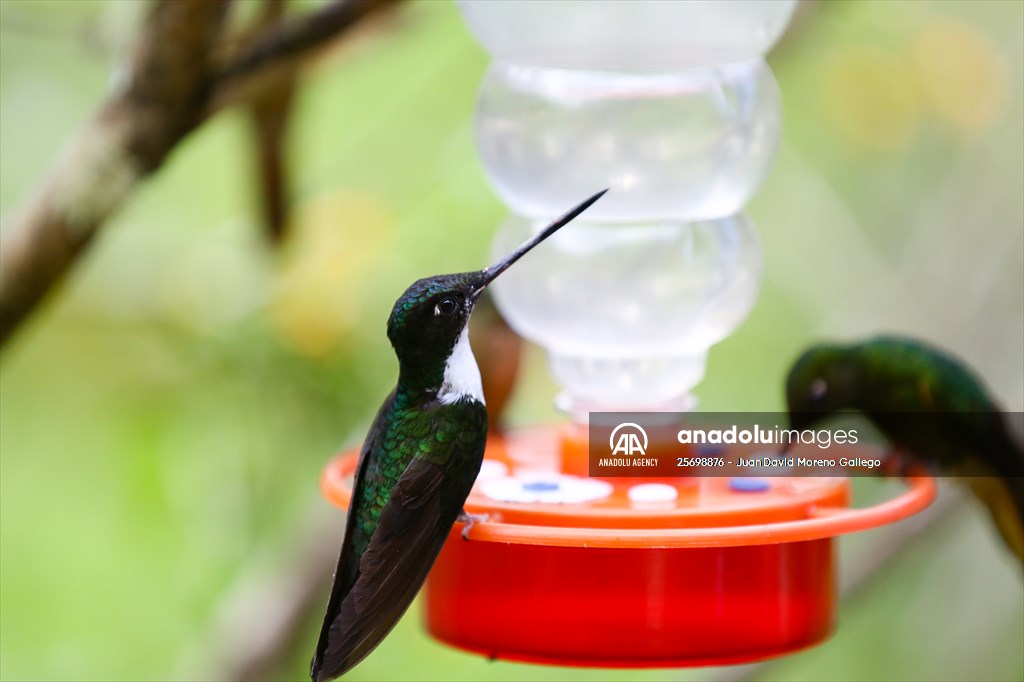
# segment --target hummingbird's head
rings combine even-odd
[[[442,275],[421,279],[411,285],[396,302],[388,321],[387,332],[400,363],[403,377],[442,390],[451,389],[456,394],[469,393],[481,401],[479,373],[469,347],[467,324],[477,300],[488,285],[510,266],[553,233],[575,218],[604,194],[605,190],[587,199],[540,232],[502,260],[481,271]]]
[[[396,302],[388,321],[387,330],[388,336],[399,358],[403,363],[432,364],[443,365],[461,338],[477,298],[486,285],[481,276],[481,271],[442,275],[421,279],[412,284]]]
[[[801,430],[809,428],[822,419],[836,412],[856,407],[859,395],[859,374],[855,360],[848,348],[835,345],[817,345],[804,352],[789,371],[786,386],[786,397],[791,429]]]

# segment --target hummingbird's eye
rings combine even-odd
[[[455,315],[459,308],[458,301],[453,297],[446,297],[439,302],[435,307],[435,316],[451,317]]]
[[[816,401],[821,399],[826,395],[828,388],[827,382],[820,377],[815,379],[810,383],[809,394],[812,400]]]

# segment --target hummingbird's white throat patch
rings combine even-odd
[[[468,328],[464,328],[462,333],[447,360],[444,373],[442,385],[437,396],[438,400],[443,404],[451,404],[463,398],[470,398],[483,404],[484,400],[480,372],[470,346]]]

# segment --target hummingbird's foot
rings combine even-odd
[[[465,524],[461,534],[464,541],[469,541],[469,534],[474,525],[479,522],[485,522],[489,520],[490,514],[469,514],[463,510],[457,518],[457,522],[461,522]]]

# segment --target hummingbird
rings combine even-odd
[[[399,382],[381,406],[363,444],[356,469],[345,534],[317,647],[312,660],[310,674],[314,682],[335,678],[355,666],[383,640],[413,600],[457,520],[473,520],[461,510],[481,467],[487,434],[487,417],[479,371],[470,346],[467,325],[475,304],[488,285],[523,256],[598,200],[607,189],[582,202],[499,262],[481,271],[441,275],[417,280],[396,301],[387,324],[387,334],[399,362]]]
[[[1024,450],[1010,427],[1009,421],[976,374],[957,358],[926,343],[905,337],[883,336],[852,345],[817,345],[804,352],[787,374],[786,396],[791,428],[803,431],[829,415],[842,410],[855,410],[865,415],[889,441],[896,452],[897,469],[916,462],[962,480],[987,509],[1006,545],[1024,563]]]

